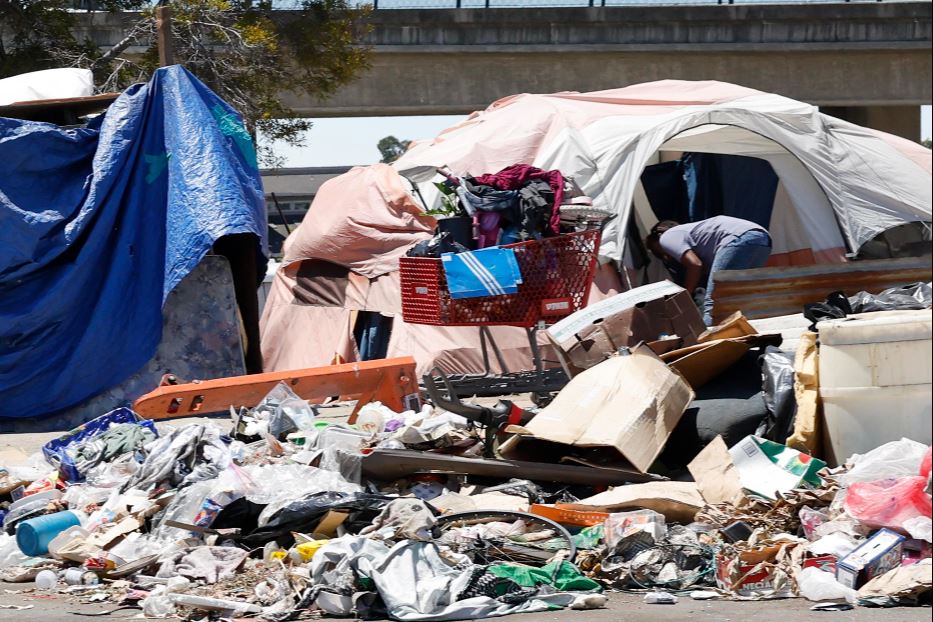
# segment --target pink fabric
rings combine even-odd
[[[549,225],[551,233],[555,235],[559,234],[560,215],[559,207],[562,203],[564,179],[562,173],[556,170],[546,171],[524,164],[514,164],[494,174],[485,174],[474,178],[477,184],[490,186],[499,190],[517,190],[530,181],[539,180],[545,181],[551,187],[555,196]]]
[[[394,168],[384,164],[378,164],[366,167],[356,167],[342,175],[327,181],[322,185],[302,223],[286,240],[285,247],[284,265],[304,259],[322,259],[342,265],[361,275],[371,278],[397,270],[398,258],[417,241],[431,237],[436,223],[432,217],[423,214],[423,210],[409,194],[407,184]]]
[[[477,247],[481,249],[497,245],[500,228],[501,214],[497,212],[481,211],[474,215],[474,222],[477,232]]]
[[[564,92],[549,94],[516,94],[496,100],[484,110],[475,112],[462,122],[444,130],[433,139],[415,141],[408,150],[393,166],[402,171],[424,167],[433,173],[434,167],[446,165],[458,175],[477,174],[500,169],[516,162],[529,164],[555,140],[560,140],[566,131],[580,130],[607,117],[622,115],[633,117],[663,116],[685,107],[720,104],[764,94],[753,89],[716,81],[693,81],[664,80],[590,93]]]
[[[614,105],[643,106],[668,106],[709,105],[731,101],[760,94],[760,91],[728,83],[713,81],[660,80],[654,82],[638,84],[616,89],[583,93],[556,93],[550,96],[582,101],[610,103]]]

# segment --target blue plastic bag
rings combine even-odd
[[[105,433],[114,425],[126,423],[135,423],[148,429],[158,438],[158,433],[152,421],[141,419],[131,408],[121,407],[94,419],[73,429],[64,435],[47,443],[42,449],[43,454],[48,462],[57,468],[64,479],[69,482],[79,482],[84,480],[83,475],[79,472],[70,452],[90,440]]]
[[[513,249],[491,247],[476,251],[459,253],[460,254],[444,253],[441,257],[451,298],[456,299],[513,294],[518,291],[518,285],[522,283],[522,277]]]

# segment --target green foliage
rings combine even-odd
[[[75,13],[71,11],[72,0],[0,0],[0,78],[12,76],[31,71],[60,67],[68,64],[72,58],[83,55],[93,55],[95,48],[92,42],[80,39],[74,35]],[[107,0],[107,7],[113,10],[126,10],[136,8],[142,3],[137,0]]]
[[[174,62],[183,65],[242,114],[251,133],[260,130],[269,138],[300,146],[303,132],[312,126],[310,120],[298,117],[283,99],[290,93],[324,99],[369,66],[369,50],[358,43],[367,30],[370,6],[352,7],[347,0],[298,0],[290,7],[278,2],[273,10],[271,0],[171,0]],[[158,66],[155,9],[146,0],[98,0],[98,6],[107,10],[127,10],[147,6],[119,44],[104,51],[74,35],[78,14],[67,10],[71,0],[0,0],[0,77],[52,67],[72,66],[92,68],[99,91],[116,91],[149,78]],[[271,154],[267,151],[260,157],[269,164]]]
[[[933,141],[929,138],[923,140],[921,144],[925,147],[929,149],[933,148]]]
[[[387,164],[393,162],[406,152],[411,143],[411,140],[400,140],[394,136],[390,135],[383,138],[377,143],[377,148],[381,155],[381,162]]]
[[[464,215],[460,209],[459,202],[456,192],[445,183],[441,182],[434,182],[434,184],[441,194],[441,207],[428,209],[423,214],[436,217],[451,217]]]

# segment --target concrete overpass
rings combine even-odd
[[[314,117],[455,114],[481,109],[500,97],[521,92],[592,91],[659,79],[722,80],[820,105],[830,114],[917,140],[920,132],[920,105],[931,103],[931,1],[916,2],[565,8],[376,10],[371,19],[373,28],[364,42],[373,49],[372,69],[325,101],[289,96],[286,103],[303,115]],[[93,15],[92,36],[101,44],[112,44],[121,37],[120,16]]]

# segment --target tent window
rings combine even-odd
[[[653,212],[659,220],[674,220],[681,223],[694,222],[719,215],[727,215],[755,222],[766,228],[770,225],[778,177],[768,161],[758,158],[735,155],[688,152],[678,160],[647,166],[640,177]]]

